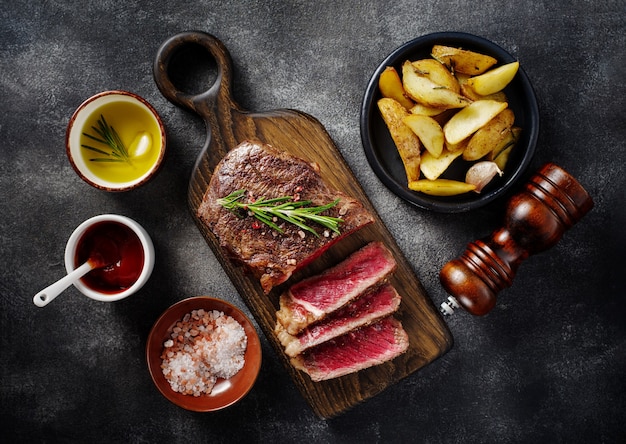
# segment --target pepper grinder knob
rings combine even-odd
[[[591,210],[594,204],[586,190],[567,172],[553,163],[548,163],[529,179],[521,191],[510,198],[507,204],[503,226],[492,233],[489,237],[469,243],[466,250],[461,256],[446,263],[440,271],[440,281],[444,288],[453,298],[442,304],[441,311],[445,314],[451,314],[456,303],[474,315],[485,315],[495,306],[498,292],[512,285],[518,267],[528,257],[551,248],[562,238],[563,234]]]

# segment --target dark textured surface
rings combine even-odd
[[[626,437],[626,336],[624,204],[625,122],[625,9],[623,1],[536,2],[406,1],[389,2],[221,1],[170,2],[160,1],[36,2],[3,0],[0,16],[0,136],[1,279],[0,284],[0,418],[5,442],[206,442],[210,441],[335,442],[620,442]],[[359,107],[369,77],[380,61],[396,47],[417,36],[436,31],[464,31],[487,37],[519,58],[538,95],[542,126],[532,171],[552,160],[576,176],[593,196],[597,206],[552,249],[527,261],[492,313],[480,319],[460,312],[447,319],[455,339],[454,349],[433,364],[338,418],[322,422],[313,415],[262,336],[264,360],[257,384],[244,400],[227,410],[209,414],[191,413],[173,406],[159,394],[149,378],[143,352],[150,326],[168,306],[185,297],[209,294],[245,307],[191,220],[186,204],[187,182],[205,135],[201,120],[171,105],[160,95],[152,79],[152,62],[159,45],[169,36],[188,29],[204,30],[222,39],[234,59],[235,96],[243,108],[255,111],[292,107],[315,116],[324,124],[404,251],[435,304],[445,299],[436,274],[445,262],[461,253],[467,242],[488,234],[501,223],[502,202],[467,214],[443,215],[417,210],[390,194],[373,174],[363,155],[358,128]],[[167,126],[170,150],[160,175],[144,188],[126,194],[107,194],[89,187],[72,171],[64,151],[64,129],[72,112],[85,98],[106,89],[127,89],[143,96],[157,108]],[[32,295],[63,275],[63,248],[73,229],[85,219],[103,212],[121,213],[140,221],[152,235],[158,256],[153,278],[137,296],[112,304],[95,303],[71,289],[42,310],[33,305]]]

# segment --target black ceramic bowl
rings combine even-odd
[[[377,102],[381,97],[378,86],[379,77],[386,66],[394,66],[401,74],[401,65],[406,60],[414,61],[419,59],[430,58],[431,49],[436,44],[464,48],[492,56],[498,60],[497,66],[517,60],[513,56],[497,45],[483,38],[471,34],[456,32],[440,32],[426,35],[415,39],[399,47],[383,60],[372,76],[366,90],[361,109],[360,124],[362,141],[367,159],[379,179],[392,191],[403,199],[421,208],[446,213],[453,213],[467,211],[483,206],[504,194],[523,174],[529,165],[534,154],[539,128],[539,113],[536,98],[531,84],[521,65],[514,79],[505,89],[509,105],[515,114],[515,125],[522,128],[520,139],[512,151],[502,177],[496,177],[479,193],[471,192],[454,196],[433,196],[413,191],[408,188],[403,165],[393,141],[377,107]],[[463,181],[470,163],[458,157],[441,177]]]

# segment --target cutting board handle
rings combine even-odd
[[[221,41],[212,35],[199,31],[187,31],[168,38],[160,47],[154,62],[153,71],[154,80],[162,94],[173,104],[186,108],[200,115],[206,121],[210,121],[210,116],[215,114],[214,109],[223,106],[227,109],[239,109],[232,97],[232,60],[228,51]],[[170,65],[175,56],[183,49],[194,45],[198,45],[207,50],[215,60],[217,67],[216,80],[204,92],[193,94],[182,91],[175,85],[170,76]]]

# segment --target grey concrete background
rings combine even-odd
[[[626,438],[626,328],[624,233],[625,87],[625,3],[617,0],[537,1],[308,1],[52,1],[2,0],[0,4],[0,230],[0,418],[4,442],[180,443],[187,442],[467,442],[504,443],[531,442],[617,442]],[[362,96],[372,71],[389,52],[415,37],[437,31],[465,31],[489,38],[519,58],[537,91],[542,125],[532,171],[553,160],[577,177],[595,198],[596,208],[547,253],[529,259],[492,313],[480,319],[461,312],[447,320],[456,342],[452,350],[436,362],[341,416],[324,422],[314,416],[263,337],[264,362],[256,386],[241,403],[218,413],[200,414],[181,410],[164,399],[152,385],[143,356],[146,337],[155,319],[171,304],[189,296],[212,294],[246,308],[195,227],[186,207],[186,183],[205,136],[201,120],[164,100],[152,80],[152,63],[159,45],[172,34],[194,29],[213,33],[225,43],[234,60],[236,101],[251,112],[293,107],[317,117],[328,130],[437,305],[445,296],[436,276],[442,264],[461,253],[468,242],[488,234],[501,223],[502,202],[462,215],[435,214],[415,209],[387,191],[370,169],[362,150],[358,120]],[[65,127],[72,112],[87,97],[107,89],[127,89],[143,96],[159,110],[169,133],[169,153],[159,177],[143,188],[126,194],[106,194],[84,184],[71,169],[64,150]],[[86,218],[109,211],[137,219],[152,235],[158,255],[155,273],[146,287],[133,298],[109,305],[91,301],[72,288],[43,310],[33,306],[32,295],[63,275],[63,248],[72,230]]]

